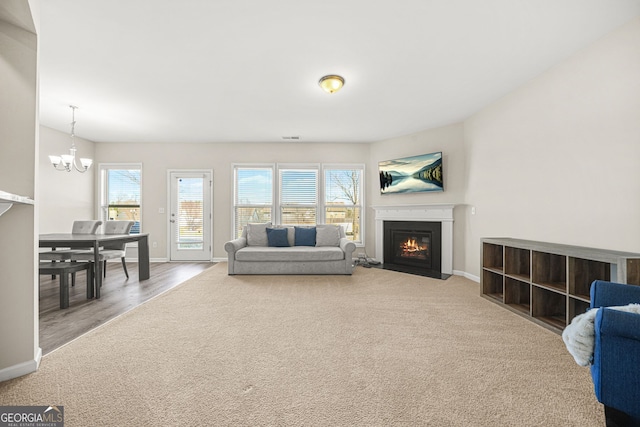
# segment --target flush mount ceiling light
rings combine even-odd
[[[343,77],[336,75],[326,75],[319,80],[319,86],[326,92],[331,94],[336,92],[340,90],[343,86],[345,82]]]

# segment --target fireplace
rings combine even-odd
[[[415,274],[436,277],[442,277],[441,265],[442,227],[440,222],[406,221],[384,221],[384,235],[383,239],[384,253],[384,261],[383,268]]]
[[[395,205],[373,206],[375,213],[375,258],[382,263],[383,268],[393,269],[445,279],[453,275],[453,212],[455,205],[451,204],[432,204],[430,205]],[[433,223],[440,223],[440,242],[436,242],[433,237],[430,237],[430,251],[438,250],[440,259],[439,274],[437,269],[438,263],[434,264],[434,256],[431,252],[431,268],[421,266],[417,269],[414,265],[398,264],[392,258],[391,263],[388,258],[389,254],[385,250],[385,239],[384,224],[390,222]],[[408,261],[406,256],[403,261]]]

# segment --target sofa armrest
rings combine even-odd
[[[640,303],[640,286],[615,283],[611,282],[597,280],[592,283],[590,291],[591,301],[591,308],[627,305],[633,303]]]
[[[636,403],[640,401],[640,375],[637,370],[640,365],[640,314],[625,312],[607,308],[599,310],[595,318],[595,340],[593,361],[591,372],[596,396],[601,403],[624,412],[634,417],[640,417],[640,406]]]
[[[224,246],[225,250],[228,254],[228,274],[231,275],[235,274],[235,255],[237,251],[247,246],[247,240],[244,236],[236,239],[226,242]]]
[[[239,250],[247,246],[247,239],[242,237],[226,242],[224,247],[227,253],[231,255],[231,254],[235,254]]]
[[[354,252],[356,247],[354,242],[351,241],[346,238],[340,238],[339,245],[341,249],[345,252],[345,257],[347,254],[350,259],[352,256],[353,251]]]
[[[596,337],[618,337],[622,339],[628,339],[637,341],[638,346],[637,350],[640,351],[640,314],[627,312],[608,308],[602,308],[597,314],[594,322]]]

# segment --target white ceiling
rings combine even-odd
[[[41,2],[40,61],[40,118],[43,125],[69,133],[71,116],[70,104],[78,105],[76,135],[99,142],[278,142],[285,136],[300,136],[301,142],[371,142],[408,134],[462,120],[640,14],[640,0],[328,0],[321,2],[294,0],[46,0]],[[347,81],[342,91],[329,96],[316,85],[321,76],[333,73],[341,74]]]

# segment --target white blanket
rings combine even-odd
[[[591,309],[585,313],[574,317],[570,324],[566,327],[562,334],[563,340],[569,352],[574,358],[577,364],[581,366],[588,366],[591,362],[594,349],[594,320],[599,308]],[[640,314],[640,304],[631,304],[624,306],[619,306],[605,307],[612,309]]]

